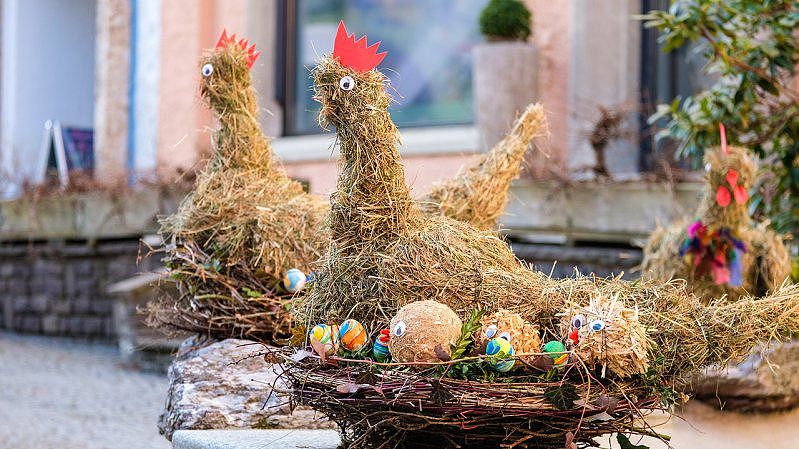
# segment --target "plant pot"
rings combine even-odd
[[[481,135],[481,149],[488,150],[509,131],[518,113],[524,110],[526,106],[538,97],[536,85],[537,81],[538,59],[536,48],[531,43],[514,41],[495,41],[478,44],[473,50],[473,83],[475,120]]]

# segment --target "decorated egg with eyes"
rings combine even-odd
[[[387,329],[382,329],[378,337],[375,341],[373,348],[373,354],[374,360],[380,362],[384,362],[390,359],[390,354],[388,346],[390,337],[389,330]]]
[[[569,355],[566,351],[564,344],[559,341],[550,341],[545,344],[543,348],[544,352],[548,354],[553,360],[554,366],[561,366],[565,365],[568,360]]]
[[[338,335],[331,326],[324,324],[318,324],[312,328],[309,334],[309,338],[315,351],[319,353],[323,351],[325,356],[330,356],[336,353],[338,346]]]
[[[424,362],[435,362],[440,361],[451,354],[450,346],[457,341],[461,333],[462,322],[455,312],[447,306],[439,302],[431,300],[410,303],[402,307],[392,319],[389,328],[389,350],[393,360],[401,363]]]
[[[509,340],[501,337],[490,339],[486,347],[486,355],[496,357],[496,359],[489,359],[494,369],[500,372],[507,372],[511,370],[515,364],[515,359],[509,356],[514,356],[514,350]]]
[[[291,293],[295,293],[301,290],[305,285],[307,281],[307,277],[301,270],[294,268],[288,270],[285,274],[283,278],[283,286],[285,290]]]
[[[339,328],[339,340],[342,347],[349,351],[358,351],[367,343],[368,339],[367,333],[363,325],[355,319],[348,319],[341,324]]]

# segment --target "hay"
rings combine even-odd
[[[436,184],[426,196],[422,198],[423,210],[433,213],[439,212],[448,217],[468,223],[480,229],[494,229],[507,203],[511,181],[518,177],[523,159],[531,141],[547,134],[547,123],[542,104],[530,104],[516,121],[509,134],[504,138],[488,153],[481,157],[477,164],[461,172],[455,177]]]
[[[258,109],[248,67],[248,51],[235,42],[228,42],[223,46],[207,51],[200,63],[201,68],[209,64],[214,68],[210,77],[203,77],[200,89],[202,96],[219,118],[220,128],[216,132],[213,158],[198,176],[194,190],[182,203],[176,213],[163,219],[161,232],[167,244],[164,261],[178,285],[179,298],[163,298],[149,306],[150,320],[154,325],[221,336],[241,336],[266,341],[289,336],[291,299],[279,286],[282,275],[293,267],[311,273],[330,237],[324,220],[329,210],[328,200],[303,192],[301,183],[290,178],[275,157],[269,141],[261,132],[258,123]],[[424,202],[428,214],[457,213],[462,220],[478,220],[489,227],[487,215],[498,216],[496,205],[486,204],[492,211],[481,211],[473,197],[485,197],[481,187],[449,194],[444,187],[436,191],[447,198],[448,204],[458,201],[477,205],[467,212],[448,206],[436,207],[427,198]],[[496,179],[507,178],[506,191],[521,162],[504,159],[493,168]],[[541,116],[525,114],[513,129],[518,133],[540,126]],[[512,137],[515,151],[524,151],[534,133],[527,132]],[[510,151],[508,142],[493,148],[488,157],[493,161]],[[483,161],[475,176],[485,176],[492,171]],[[500,195],[506,194],[498,186],[485,184]],[[460,182],[470,184],[468,175],[460,175]]]
[[[755,163],[744,148],[729,146],[727,154],[718,149],[706,152],[705,161],[710,169],[707,173],[705,192],[693,220],[686,218],[678,221],[667,228],[658,228],[650,237],[644,249],[644,259],[642,265],[643,277],[667,281],[674,278],[686,279],[691,290],[707,300],[725,295],[731,301],[747,295],[761,296],[776,289],[790,276],[791,266],[789,254],[781,236],[768,229],[766,223],[753,224],[746,205],[733,201],[724,209],[716,203],[716,188],[727,185],[726,176],[728,169],[735,169],[740,174],[738,183],[748,190],[753,184],[756,171]],[[680,246],[685,239],[688,225],[699,218],[704,224],[717,228],[730,228],[746,246],[747,250],[742,256],[743,282],[739,288],[725,284],[717,285],[709,275],[696,276],[690,260],[679,255]]]

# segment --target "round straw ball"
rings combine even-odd
[[[394,360],[401,363],[422,362],[433,362],[440,361],[436,351],[437,346],[440,353],[450,355],[450,345],[455,343],[459,337],[461,332],[462,322],[455,312],[447,306],[434,300],[412,302],[402,307],[391,321],[390,327],[389,350]]]
[[[480,321],[481,328],[473,337],[476,349],[480,353],[484,352],[489,341],[493,338],[503,336],[512,344],[517,353],[524,354],[540,353],[541,349],[541,343],[538,327],[524,320],[520,314],[506,309],[499,309],[494,312],[483,316]],[[535,356],[526,356],[529,360]]]

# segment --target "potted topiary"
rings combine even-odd
[[[478,44],[473,50],[473,82],[476,122],[481,134],[481,144],[484,150],[490,148],[508,132],[517,114],[523,111],[536,97],[537,54],[534,46],[527,41],[531,35],[531,13],[520,0],[490,0],[480,15],[479,22],[481,33],[486,37],[486,42]]]

